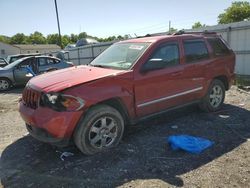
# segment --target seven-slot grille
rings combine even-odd
[[[38,105],[40,98],[40,94],[39,92],[32,89],[28,87],[26,87],[23,92],[22,97],[22,99],[24,103],[24,105],[33,109],[35,109],[39,106]]]

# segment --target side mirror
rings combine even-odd
[[[154,58],[156,59],[151,59],[145,63],[142,67],[141,72],[144,73],[152,70],[156,70],[165,68],[166,64],[163,60],[164,59]]]

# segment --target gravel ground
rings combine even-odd
[[[17,110],[17,102],[23,88],[13,90],[7,93],[0,93],[0,151],[1,155],[0,164],[0,174],[1,180],[0,187],[121,187],[232,187],[250,187],[250,94],[245,92],[240,91],[235,86],[226,94],[226,102],[221,111],[214,113],[201,113],[196,106],[192,106],[179,110],[170,112],[146,122],[137,125],[128,129],[126,134],[121,144],[116,148],[112,150],[92,156],[84,156],[74,147],[59,149],[37,141],[28,135],[23,122],[20,117]],[[201,137],[209,139],[215,142],[213,146],[200,154],[191,154],[181,151],[172,151],[166,143],[166,137],[177,134],[187,134]],[[65,151],[73,153],[73,156],[66,157],[64,161],[60,160],[60,155]]]

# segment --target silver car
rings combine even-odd
[[[64,68],[70,67],[74,64],[70,62],[66,62],[54,57],[46,56],[36,56],[34,57],[25,57],[18,60],[2,68],[0,68],[0,91],[5,91],[10,89],[10,87],[18,85],[25,85],[29,80],[32,76],[28,71],[27,67],[29,67],[36,75],[39,74]]]

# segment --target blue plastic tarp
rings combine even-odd
[[[167,140],[167,141],[170,145],[173,150],[178,150],[180,149],[191,153],[198,154],[202,152],[204,150],[210,147],[215,143],[211,141],[203,138],[186,135],[175,135],[173,136],[169,136]]]

